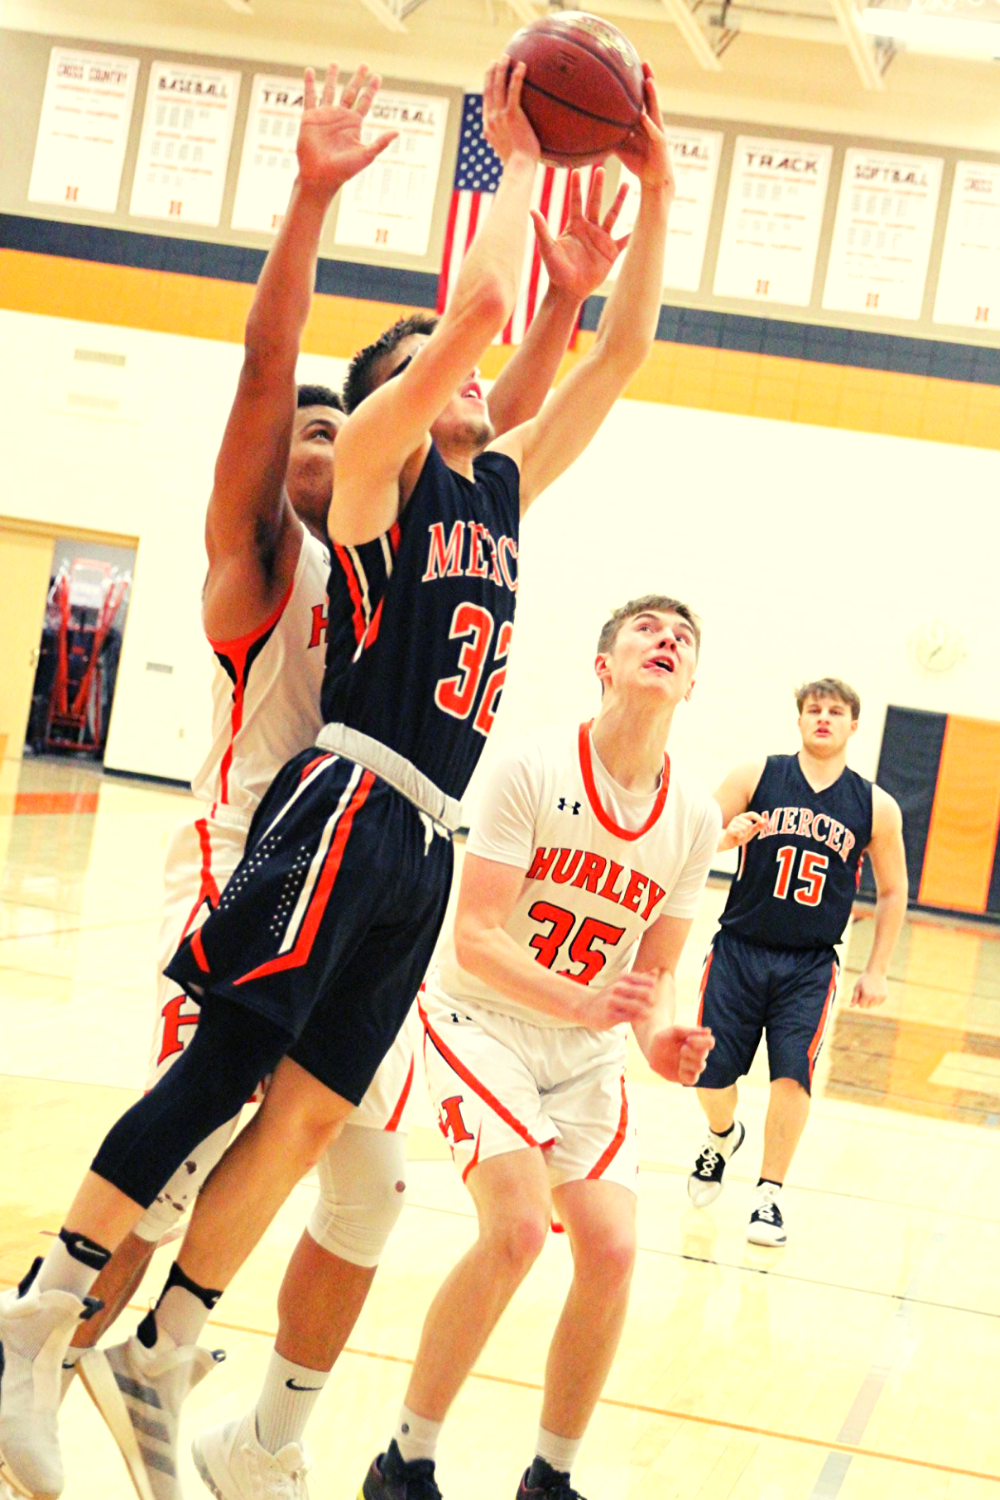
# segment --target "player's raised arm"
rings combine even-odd
[[[641,183],[640,206],[618,280],[605,306],[592,350],[566,376],[538,416],[493,445],[511,456],[521,469],[520,491],[522,511],[582,453],[621,394],[644,361],[654,340],[662,299],[663,269],[668,217],[675,186],[651,68],[644,63],[646,105],[639,132],[628,147],[617,153]]]
[[[489,415],[497,437],[536,416],[551,387],[576,326],[582,303],[604,283],[629,237],[615,238],[612,232],[628,192],[627,183],[621,186],[605,215],[600,214],[605,172],[600,166],[593,173],[587,199],[583,205],[579,173],[573,171],[570,176],[568,214],[565,226],[558,238],[553,237],[543,216],[536,210],[531,211],[541,259],[549,278],[546,293],[521,344],[495,381],[488,395]]]
[[[298,527],[284,488],[297,397],[296,364],[313,293],[320,237],[326,213],[337,191],[389,145],[395,134],[388,133],[365,145],[360,131],[381,80],[362,65],[345,86],[340,104],[334,105],[337,68],[330,66],[319,98],[312,69],[305,71],[303,114],[297,143],[298,171],[285,216],[263,267],[246,326],[244,362],[217,461],[205,526],[210,575],[204,602],[209,633],[230,636],[257,624],[261,608],[282,585],[276,577],[284,533],[297,540]]]
[[[874,786],[872,790],[873,802],[873,830],[867,853],[871,860],[876,886],[875,930],[872,947],[866,967],[855,986],[850,1004],[857,1007],[869,1008],[882,1003],[887,997],[887,974],[889,964],[906,916],[908,896],[908,878],[902,831],[902,814],[896,801],[881,788]]]
[[[381,534],[392,524],[409,495],[430,444],[429,429],[464,380],[471,378],[479,358],[509,318],[517,296],[534,174],[539,155],[538,141],[519,103],[525,65],[512,66],[505,57],[489,69],[484,86],[484,130],[505,167],[491,210],[461,268],[452,298],[432,336],[396,378],[387,380],[355,409],[339,438],[337,470],[329,525],[330,535],[340,543],[360,543]]]

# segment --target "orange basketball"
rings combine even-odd
[[[527,64],[521,103],[539,140],[544,160],[557,165],[580,166],[603,160],[637,128],[643,109],[643,72],[639,56],[624,34],[604,19],[581,11],[562,11],[545,16],[516,32],[505,51],[514,61]]]

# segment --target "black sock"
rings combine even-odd
[[[71,1257],[95,1271],[100,1272],[111,1258],[111,1251],[82,1235],[62,1228],[58,1237]]]
[[[157,1338],[156,1310],[172,1288],[178,1288],[188,1293],[204,1306],[207,1311],[212,1311],[220,1300],[222,1291],[204,1288],[187,1276],[176,1261],[171,1266],[166,1283],[158,1301],[141,1322],[137,1330],[137,1337],[144,1347],[151,1348],[155,1345]]]
[[[758,1181],[757,1187],[767,1184],[772,1185],[780,1189],[783,1185],[783,1182],[772,1179],[766,1179],[762,1177]]]
[[[718,1138],[724,1138],[729,1136],[735,1128],[735,1119],[728,1129],[721,1131],[717,1131],[713,1130],[712,1133]]]
[[[536,1489],[545,1489],[556,1483],[560,1476],[560,1471],[556,1471],[546,1459],[536,1455],[533,1460],[526,1477],[526,1483],[529,1488]],[[564,1476],[568,1479],[568,1473]]]

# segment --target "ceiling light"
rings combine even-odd
[[[860,12],[860,25],[868,33],[913,43],[933,51],[987,52],[996,57],[1000,56],[1000,23],[967,19],[959,16],[931,14],[913,9],[899,10],[888,7],[867,7]]]

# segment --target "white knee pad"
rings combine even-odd
[[[364,1267],[376,1267],[404,1205],[406,1188],[405,1139],[400,1133],[347,1124],[317,1165],[320,1193],[307,1230],[319,1246],[347,1262]]]
[[[149,1243],[156,1243],[180,1221],[193,1204],[195,1198],[212,1170],[224,1153],[241,1118],[237,1115],[210,1135],[181,1166],[150,1206],[134,1230],[135,1235]]]

